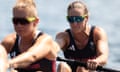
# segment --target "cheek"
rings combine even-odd
[[[77,31],[77,30],[81,29],[81,25],[79,24],[74,24],[70,25],[70,26],[73,31]]]
[[[72,29],[73,28],[81,28],[82,24],[80,23],[75,23],[70,25]]]
[[[31,28],[35,29],[36,28],[38,24],[34,22],[31,24]]]
[[[28,28],[28,30],[33,31],[34,30],[36,26],[33,24],[31,24]]]

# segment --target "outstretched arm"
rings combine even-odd
[[[88,66],[91,67],[93,66],[92,70],[93,69],[97,67],[94,67],[94,65],[101,65],[102,66],[106,64],[108,59],[108,51],[109,51],[108,47],[108,43],[107,36],[103,29],[99,28],[96,28],[94,36],[95,37],[95,41],[97,50],[97,54],[96,59],[92,59],[88,60]]]

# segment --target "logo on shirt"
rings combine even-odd
[[[74,51],[75,51],[75,49],[74,45],[71,46],[67,49]]]

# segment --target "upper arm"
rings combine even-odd
[[[8,53],[10,52],[15,42],[16,38],[16,34],[14,33],[8,35],[2,40],[1,44],[6,50]]]
[[[43,34],[45,35],[43,35],[39,37],[31,48],[29,48],[27,52],[31,54],[32,56],[33,54],[34,59],[37,60],[47,56],[51,51],[53,46],[52,42],[53,44],[53,42],[51,37],[47,35]]]
[[[62,32],[57,34],[55,39],[58,44],[59,44],[60,48],[64,50],[68,45],[69,42],[68,35],[66,32]]]
[[[96,28],[94,37],[95,37],[96,44],[97,48],[97,54],[100,55],[104,55],[107,59],[108,55],[108,41],[107,36],[104,30],[100,28]]]

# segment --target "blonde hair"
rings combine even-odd
[[[17,1],[14,7],[13,8],[13,14],[14,14],[16,10],[24,9],[26,12],[28,16],[33,17],[37,17],[38,15],[37,16],[37,11],[36,6],[34,0],[17,0]]]
[[[35,2],[32,0],[17,0],[16,5],[16,6],[20,5],[18,6],[23,5],[25,6],[26,5],[34,5],[32,6],[36,7]]]
[[[70,4],[69,5],[67,9],[67,12],[69,12],[69,10],[73,9],[71,8],[76,8],[75,4],[78,3],[84,6],[84,14],[87,15],[88,15],[88,11],[87,7],[83,2],[79,1],[75,1]]]

